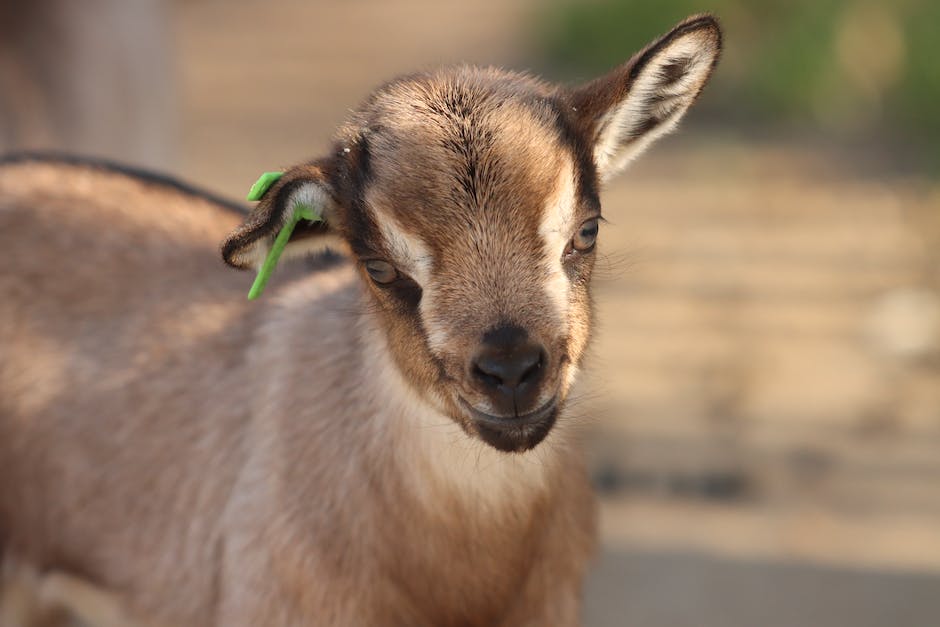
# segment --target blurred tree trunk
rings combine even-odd
[[[51,149],[117,159],[147,166],[165,168],[174,161],[176,138],[176,101],[170,51],[168,8],[162,0],[81,0],[0,0],[0,152],[22,149]]]

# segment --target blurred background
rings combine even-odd
[[[664,140],[604,192],[605,226],[596,289],[600,327],[577,406],[592,417],[586,437],[601,502],[602,547],[587,589],[587,626],[940,626],[940,114],[940,4],[930,0],[548,0],[399,0],[84,0],[0,1],[0,150],[48,148],[112,158],[165,171],[238,199],[259,173],[321,154],[338,123],[375,85],[400,73],[461,61],[534,69],[552,80],[586,80],[620,62],[687,14],[711,10],[723,20],[728,41],[718,72],[677,136]]]

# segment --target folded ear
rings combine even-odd
[[[649,45],[630,60],[610,73],[574,90],[570,96],[580,125],[593,143],[595,163],[602,181],[609,178],[642,152],[656,139],[673,130],[700,93],[718,60],[721,47],[721,30],[716,19],[708,14],[688,18],[663,37]]]
[[[292,219],[295,211],[301,208],[309,209],[322,219],[315,221],[302,219],[298,221],[284,250],[284,256],[297,256],[335,245],[341,245],[341,241],[330,226],[336,210],[331,188],[322,168],[316,165],[309,164],[294,167],[285,172],[263,195],[258,204],[245,221],[222,243],[222,254],[226,263],[234,267],[244,269],[257,269],[264,261],[282,227]]]

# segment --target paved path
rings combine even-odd
[[[588,586],[586,627],[935,627],[940,624],[940,576],[870,571],[856,571],[795,564],[729,560],[690,554],[632,552],[606,554],[601,558]]]

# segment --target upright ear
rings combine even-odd
[[[264,261],[282,227],[290,221],[298,208],[309,208],[322,219],[315,221],[299,219],[284,250],[285,255],[296,256],[341,243],[330,224],[335,218],[336,206],[330,185],[322,167],[312,164],[293,167],[285,172],[263,195],[258,204],[245,221],[222,243],[222,254],[226,263],[234,267],[244,269],[257,269]]]
[[[663,37],[652,43],[627,62],[606,75],[574,90],[571,94],[572,102],[579,124],[593,144],[594,158],[601,179],[606,180],[618,172],[656,140],[675,128],[679,121],[701,92],[718,60],[722,41],[721,30],[716,19],[708,14],[688,18]]]

